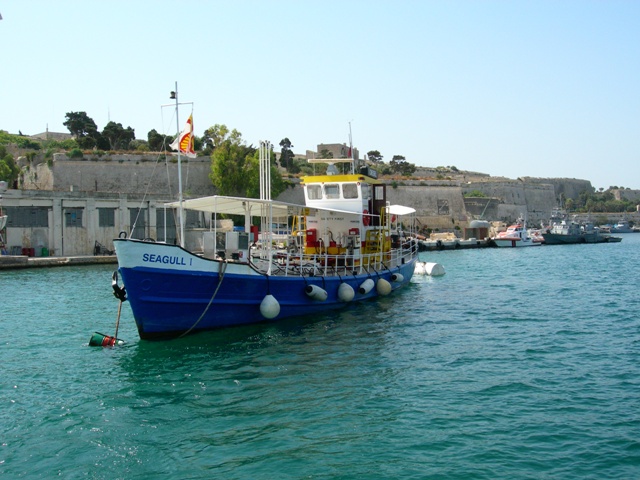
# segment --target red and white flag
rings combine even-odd
[[[177,150],[184,154],[188,157],[194,158],[197,156],[194,148],[193,125],[193,120],[191,114],[183,130],[170,146],[173,150]]]

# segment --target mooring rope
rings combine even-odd
[[[181,334],[176,338],[181,338],[185,336],[191,332],[200,322],[204,317],[211,305],[213,301],[216,296],[224,278],[227,266],[226,260],[225,260],[219,264],[219,280],[218,285],[215,290],[205,309],[196,322],[186,331]]]

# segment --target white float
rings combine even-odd
[[[355,293],[354,289],[349,284],[342,282],[338,289],[338,297],[341,301],[346,302],[353,300]]]
[[[376,284],[376,289],[378,294],[382,296],[385,296],[391,293],[392,289],[390,282],[382,278],[379,278]]]
[[[263,299],[260,305],[260,311],[263,317],[267,319],[272,319],[276,317],[280,312],[280,306],[278,302],[273,295],[267,294]]]
[[[307,285],[305,288],[306,295],[315,300],[321,301],[325,301],[328,297],[327,291],[315,285]]]
[[[361,294],[366,294],[370,292],[374,286],[375,285],[373,280],[369,278],[362,283],[357,291]]]
[[[443,266],[437,263],[431,262],[416,262],[414,272],[414,274],[419,275],[441,276],[445,274],[445,271]]]

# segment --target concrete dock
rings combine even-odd
[[[107,256],[83,256],[61,257],[31,257],[19,255],[0,255],[0,270],[18,269],[27,268],[37,268],[80,265],[115,264],[117,264],[117,258],[115,255]]]

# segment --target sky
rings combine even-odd
[[[269,139],[278,151],[281,139],[289,138],[296,154],[315,149],[319,143],[349,143],[349,135],[361,154],[377,149],[388,163],[396,154],[419,166],[446,166],[515,179],[524,176],[585,179],[597,188],[615,186],[640,189],[640,2],[633,0],[440,1],[320,0],[214,0],[132,1],[0,0],[0,129],[13,133],[69,132],[63,125],[67,112],[85,111],[101,131],[110,120],[135,129],[136,138],[145,139],[150,130],[172,135],[178,130],[169,94],[178,85],[180,124],[193,112],[196,135],[218,123],[238,130],[249,145]]]

